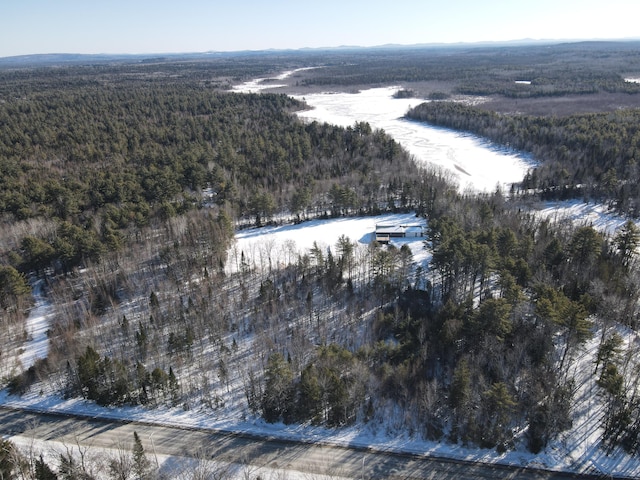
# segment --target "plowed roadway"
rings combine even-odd
[[[291,470],[313,474],[323,474],[349,478],[386,479],[492,479],[557,480],[581,478],[599,478],[571,474],[446,459],[428,456],[391,453],[361,448],[307,443],[203,429],[184,428],[152,424],[46,413],[39,413],[0,407],[0,435],[8,437],[21,434],[41,440],[58,441],[73,445],[92,447],[114,448],[132,440],[134,430],[138,433],[148,454],[208,458],[220,461]]]

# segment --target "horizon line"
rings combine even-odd
[[[550,44],[593,42],[603,42],[607,43],[640,41],[640,37],[622,37],[620,38],[558,38],[536,39],[526,38],[507,40],[495,40],[447,42],[431,42],[407,44],[397,43],[389,43],[366,46],[362,45],[345,45],[314,47],[249,49],[227,50],[217,50],[162,52],[141,52],[137,53],[125,52],[95,52],[91,53],[67,52],[56,52],[32,53],[0,56],[0,60],[6,60],[35,57],[58,56],[96,56],[100,57],[117,56],[127,57],[146,56],[169,56],[192,55],[225,54],[256,53],[294,52],[317,51],[359,49],[357,50],[376,49],[407,48],[425,48],[430,47],[435,48],[484,46],[491,45],[516,45]]]

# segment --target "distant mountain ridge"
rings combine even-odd
[[[632,44],[635,49],[640,42],[640,37],[633,39],[587,40],[522,39],[509,41],[488,41],[468,43],[463,42],[455,43],[388,44],[373,46],[344,45],[333,47],[307,47],[296,49],[277,49],[197,52],[170,53],[126,54],[96,54],[62,53],[33,54],[4,57],[0,57],[0,67],[22,67],[43,65],[96,63],[113,62],[138,62],[143,63],[169,61],[181,59],[204,59],[214,57],[226,57],[256,55],[283,54],[300,54],[320,52],[370,51],[383,50],[449,49],[528,46],[545,45],[618,44]]]

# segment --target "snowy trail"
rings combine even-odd
[[[330,247],[334,249],[339,237],[343,235],[352,241],[362,245],[368,245],[371,241],[377,224],[426,224],[425,220],[417,218],[413,212],[404,214],[387,214],[375,216],[341,218],[322,220],[312,220],[294,225],[272,226],[242,230],[236,233],[236,244],[230,250],[227,265],[228,272],[238,271],[241,253],[247,256],[247,260],[264,269],[262,262],[274,261],[279,264],[287,259],[296,258],[299,253],[308,253],[315,241],[320,248]],[[411,249],[414,262],[425,267],[430,258],[430,252],[424,248],[424,237],[392,239],[392,243],[399,249],[405,243]]]
[[[46,358],[48,354],[49,343],[47,333],[49,328],[50,320],[54,313],[53,306],[49,303],[44,294],[44,280],[38,280],[33,283],[32,287],[35,304],[29,313],[26,323],[26,329],[29,339],[24,346],[24,350],[20,355],[19,359],[22,366],[25,370],[35,364],[36,360]]]

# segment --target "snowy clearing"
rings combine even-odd
[[[252,262],[254,267],[265,268],[270,261],[276,264],[288,263],[299,255],[307,254],[315,242],[324,250],[329,247],[334,251],[338,240],[343,234],[352,241],[364,246],[374,241],[375,224],[392,224],[396,225],[417,224],[426,225],[425,219],[416,217],[415,213],[389,214],[376,216],[339,218],[323,220],[312,220],[293,225],[272,226],[242,230],[236,233],[236,243],[231,249],[227,268],[229,272],[239,270],[240,257],[243,252],[248,261]],[[399,249],[405,243],[412,250],[414,263],[426,266],[431,254],[424,248],[424,238],[394,238],[391,243]]]
[[[554,223],[567,221],[580,226],[589,226],[606,235],[614,235],[619,228],[628,220],[626,218],[611,212],[604,206],[600,204],[588,203],[577,200],[571,200],[569,201],[545,202],[539,207],[534,208],[534,212],[545,218],[552,220]]]
[[[22,353],[19,358],[22,369],[27,369],[33,365],[37,359],[43,359],[47,357],[48,351],[48,338],[47,333],[52,313],[50,306],[47,302],[43,290],[43,280],[38,280],[32,286],[35,306],[30,310],[26,325],[26,329],[29,339]]]

